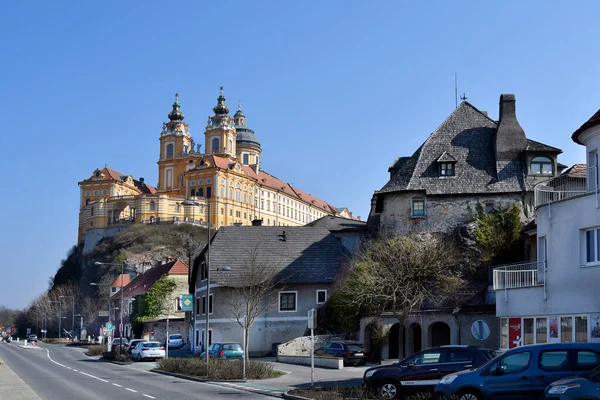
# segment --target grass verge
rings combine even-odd
[[[360,387],[352,386],[332,386],[328,387],[309,389],[295,389],[288,392],[289,394],[303,397],[315,400],[381,400],[385,399],[375,391]],[[405,400],[433,400],[434,398],[433,394],[429,393],[422,393],[402,398]]]
[[[168,359],[159,359],[157,363],[157,370],[213,380],[238,380],[242,379],[242,360],[210,360],[208,367],[204,359],[194,358],[170,358]],[[275,371],[272,364],[250,360],[247,364],[246,373],[246,379],[267,379],[277,377],[283,374],[279,371]]]

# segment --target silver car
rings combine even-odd
[[[167,344],[169,348],[181,348],[185,345],[184,344],[183,338],[181,334],[172,334],[168,336]]]
[[[165,357],[165,348],[159,342],[153,341],[144,341],[138,343],[131,353],[133,361],[141,361],[145,359],[156,359]]]

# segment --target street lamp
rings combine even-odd
[[[74,333],[74,306],[75,308],[74,301],[74,296],[59,296],[59,298],[71,298],[72,300],[72,330]],[[72,334],[71,337],[72,341],[74,341],[74,338]]]
[[[122,342],[123,319],[123,300],[124,284],[123,280],[124,268],[124,263],[106,263],[97,261],[93,263],[95,264],[93,265],[113,265],[120,266],[121,268],[121,273],[120,277],[121,283],[120,291],[121,295],[120,306],[119,310],[120,310],[119,336]],[[123,346],[119,346],[119,355],[121,352],[121,347]]]
[[[83,315],[81,314],[77,314],[74,316],[79,316],[80,318],[80,342],[81,342],[83,338],[81,337],[83,330]]]

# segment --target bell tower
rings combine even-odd
[[[207,126],[205,132],[205,146],[206,154],[214,155],[229,158],[233,160],[236,156],[236,141],[237,135],[233,119],[229,115],[229,109],[225,101],[226,100],[223,94],[223,87],[221,87],[219,96],[217,100],[217,105],[213,108],[214,116],[209,116]]]
[[[159,167],[158,188],[159,192],[173,192],[182,189],[182,183],[179,176],[185,172],[182,168],[183,163],[179,161],[187,157],[190,152],[192,152],[193,141],[187,124],[184,120],[185,116],[181,111],[177,92],[171,111],[168,115],[169,122],[163,123],[162,130],[160,136],[160,154],[158,163]]]

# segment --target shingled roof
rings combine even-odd
[[[576,130],[572,135],[572,139],[575,143],[582,144],[583,144],[579,139],[579,134],[588,129],[595,126],[600,125],[600,110],[598,110],[593,116]]]
[[[285,285],[301,283],[332,283],[342,267],[349,258],[349,254],[339,241],[327,229],[316,227],[273,227],[261,226],[243,227],[230,226],[220,228],[211,240],[210,261],[211,271],[223,267],[231,267],[229,271],[217,271],[211,272],[211,283],[227,286],[237,286],[248,282],[251,271],[254,265],[264,266],[272,271],[278,281]],[[194,263],[194,276],[196,272],[203,254]]]
[[[378,193],[382,193],[408,190],[424,191],[428,194],[464,194],[521,192],[530,189],[524,178],[524,167],[520,161],[503,161],[497,164],[494,149],[494,138],[498,124],[465,100],[450,115],[426,140],[408,160],[401,159],[401,165],[388,182]],[[446,159],[448,154],[456,160],[455,175],[439,177],[438,158]],[[560,150],[528,139],[527,146],[530,151],[560,152]],[[501,171],[498,177],[497,168]]]
[[[123,292],[123,297],[134,297],[138,295],[146,293],[154,283],[164,275],[166,274],[173,275],[188,275],[188,267],[186,263],[180,260],[175,260],[150,269],[134,278],[125,288]],[[119,293],[112,297],[113,300],[120,298],[121,294]]]
[[[357,220],[334,216],[327,215],[320,218],[307,224],[306,226],[311,226],[324,228],[331,232],[352,231],[362,231],[366,230],[366,222]]]

